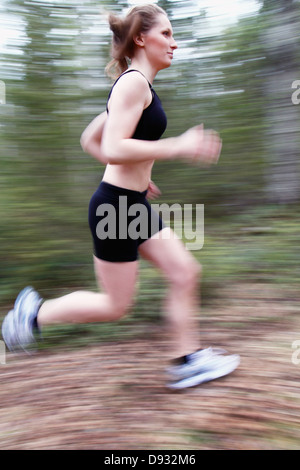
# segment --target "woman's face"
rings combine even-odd
[[[166,68],[171,65],[174,50],[177,49],[177,45],[173,37],[173,32],[171,24],[167,16],[163,14],[159,14],[155,25],[146,33],[141,33],[141,38],[143,41],[143,46],[147,57],[151,64],[158,70]]]

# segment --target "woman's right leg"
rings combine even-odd
[[[37,319],[38,325],[41,326],[59,323],[77,323],[100,322],[107,322],[116,320],[123,316],[132,304],[135,292],[135,288],[138,268],[138,261],[117,263],[113,262],[104,261],[94,257],[94,265],[96,277],[101,293],[85,291],[77,291],[66,295],[56,299],[45,301],[40,308]]]

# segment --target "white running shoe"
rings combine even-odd
[[[5,317],[2,324],[2,328],[1,330],[3,339],[7,347],[10,351],[14,351],[19,348],[18,347],[19,344],[15,326],[14,312],[12,309]]]
[[[240,362],[240,357],[237,355],[224,355],[225,351],[220,349],[208,348],[189,355],[189,360],[185,363],[173,366],[167,371],[172,377],[172,382],[168,383],[168,388],[175,390],[178,390],[195,386],[208,381],[214,380],[229,374],[237,368]]]
[[[31,344],[35,342],[35,322],[39,308],[41,304],[43,299],[39,295],[32,287],[25,287],[19,294],[15,302],[14,311],[14,317],[16,332],[17,337],[20,348],[27,352],[26,347]]]

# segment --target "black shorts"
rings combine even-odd
[[[97,258],[108,261],[117,262],[137,261],[138,257],[138,250],[140,245],[165,227],[159,215],[152,208],[146,198],[147,191],[141,192],[118,187],[102,181],[96,192],[92,196],[89,206],[89,222],[94,244],[94,253]]]

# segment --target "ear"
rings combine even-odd
[[[140,47],[144,47],[144,35],[143,33],[139,33],[139,34],[134,36],[133,39],[133,40],[135,44],[136,45]]]

